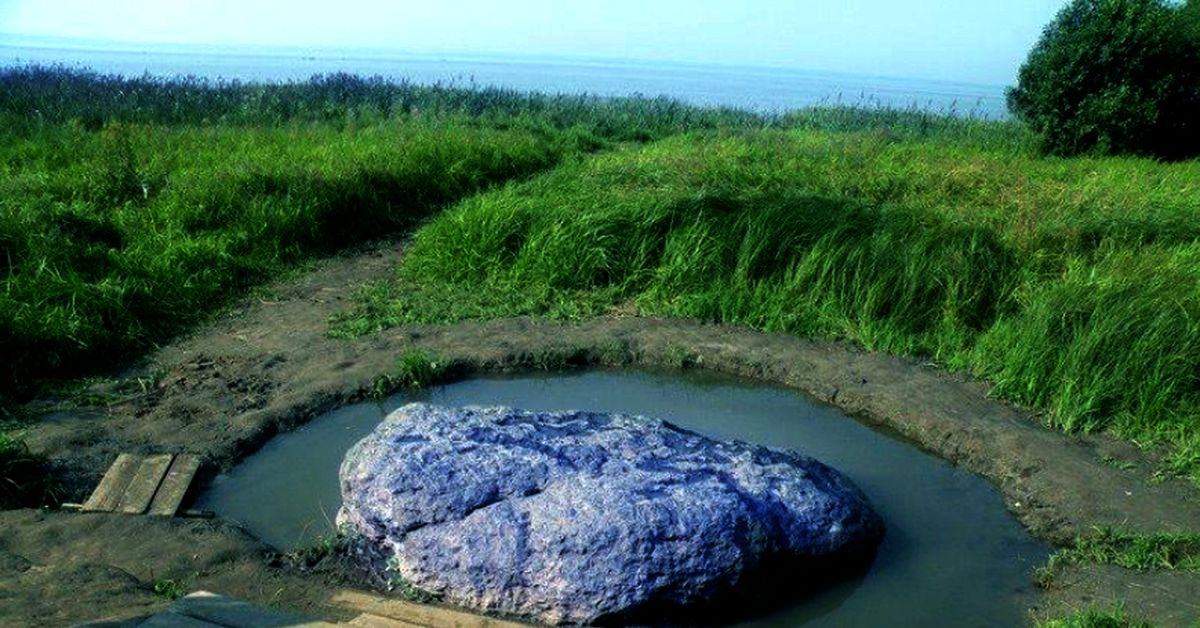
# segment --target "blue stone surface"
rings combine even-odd
[[[641,608],[693,607],[729,594],[766,563],[802,568],[833,556],[869,553],[882,537],[883,523],[860,491],[843,475],[818,461],[793,452],[708,438],[659,420],[636,416],[579,412],[536,413],[501,407],[450,408],[412,403],[396,411],[347,453],[340,471],[343,506],[338,519],[370,554],[379,579],[402,580],[458,606],[522,616],[552,624],[584,624],[634,613]]]

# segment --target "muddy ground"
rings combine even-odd
[[[587,364],[688,365],[784,384],[839,406],[858,419],[890,429],[929,451],[992,480],[1001,490],[1012,513],[1035,535],[1058,545],[1099,525],[1142,531],[1200,531],[1200,492],[1185,480],[1153,478],[1156,460],[1131,445],[1100,437],[1071,437],[1042,428],[1034,415],[989,398],[987,386],[915,361],[860,351],[845,345],[694,322],[615,316],[568,324],[522,319],[394,329],[353,342],[326,338],[329,317],[347,308],[358,285],[389,274],[402,254],[402,244],[387,244],[323,262],[310,272],[272,285],[189,336],[160,350],[121,381],[96,385],[87,397],[104,400],[102,407],[83,407],[67,399],[43,402],[50,414],[22,434],[33,450],[51,455],[68,501],[82,501],[119,452],[190,452],[204,457],[205,478],[230,467],[275,435],[342,403],[362,398],[403,353],[417,348],[453,361],[459,374]],[[0,625],[60,625],[101,618],[145,614],[165,607],[170,600],[153,592],[154,583],[169,580],[188,590],[204,588],[256,602],[336,620],[346,615],[325,602],[342,582],[335,573],[304,573],[282,565],[270,549],[226,521],[172,520],[20,510],[0,513]],[[1185,626],[1200,619],[1200,576],[1167,572],[1140,573],[1112,567],[1070,567],[1057,576],[1031,617],[1122,601],[1128,611],[1164,626]]]

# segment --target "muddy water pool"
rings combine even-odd
[[[338,409],[272,441],[229,473],[217,478],[196,505],[238,521],[263,540],[285,550],[330,534],[340,501],[337,473],[343,454],[394,409],[413,400],[448,405],[505,405],[534,410],[579,409],[655,416],[703,434],[792,449],[814,457],[846,473],[867,494],[887,523],[887,533],[868,571],[745,622],[747,626],[1008,626],[1025,624],[1025,610],[1036,600],[1031,571],[1045,561],[1049,548],[1030,537],[1005,508],[1001,494],[984,479],[958,469],[890,435],[876,431],[790,389],[702,372],[591,371],[578,373],[480,378]]]

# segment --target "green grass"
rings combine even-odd
[[[1091,608],[1077,611],[1067,616],[1043,621],[1038,623],[1038,628],[1149,628],[1153,625],[1144,621],[1132,619],[1126,613],[1123,608],[1117,608],[1104,610]]]
[[[27,140],[0,146],[0,241],[4,246],[3,290],[0,294],[0,346],[6,347],[5,380],[15,386],[34,377],[75,375],[92,371],[113,358],[125,359],[196,321],[236,294],[302,260],[369,238],[404,229],[448,203],[490,185],[548,168],[574,149],[565,138],[521,131],[478,128],[464,121],[411,119],[347,130],[314,123],[293,127],[202,128],[111,125],[96,133],[69,126],[49,129]]]
[[[38,380],[89,374],[134,357],[200,320],[243,291],[304,261],[371,237],[402,232],[443,207],[490,186],[521,179],[589,153],[699,130],[787,128],[866,131],[880,143],[935,137],[955,145],[1022,146],[1030,142],[1018,126],[909,111],[852,107],[809,109],[774,117],[729,109],[696,108],[666,99],[608,99],[418,85],[338,74],[277,86],[183,79],[123,78],[60,67],[27,66],[0,70],[0,346],[9,358],[0,369],[0,393],[27,394]],[[513,311],[564,316],[595,312],[598,298],[582,294],[534,296]],[[470,313],[444,312],[445,319]],[[408,319],[394,314],[388,324]]]
[[[337,555],[346,549],[346,538],[340,533],[327,533],[311,543],[301,546],[284,554],[283,557],[291,564],[303,570],[313,568],[327,558]]]
[[[1051,576],[1060,565],[1084,563],[1113,565],[1142,571],[1159,569],[1200,573],[1200,533],[1165,533],[1143,534],[1108,528],[1096,529],[1092,534],[1077,537],[1073,545],[1056,551],[1051,557],[1046,569]]]
[[[392,369],[376,378],[372,391],[375,397],[381,398],[399,389],[410,390],[421,390],[436,382],[445,375],[452,366],[448,361],[420,350],[410,350],[401,355]]]
[[[421,228],[398,278],[364,290],[359,308],[335,322],[332,334],[349,338],[397,325],[521,315],[578,318],[619,310],[727,322],[806,336],[849,339],[871,349],[925,357],[993,380],[998,394],[1041,410],[1047,424],[1069,431],[1106,430],[1146,446],[1165,445],[1171,469],[1200,478],[1200,329],[1200,165],[1132,159],[1038,158],[1035,138],[1017,124],[868,107],[824,107],[773,115],[691,107],[666,99],[606,99],[404,84],[340,75],[275,86],[183,80],[123,79],[61,68],[27,67],[0,71],[0,335],[0,395],[29,395],[45,380],[84,375],[127,361],[203,319],[256,284],[365,239]]]
[[[351,335],[399,324],[519,314],[590,315],[616,305],[651,314],[744,324],[764,330],[852,340],[870,349],[932,358],[950,368],[967,370],[996,382],[996,393],[1040,410],[1047,424],[1068,431],[1108,431],[1146,446],[1164,445],[1173,471],[1200,477],[1200,162],[1164,164],[1138,159],[1058,159],[1038,157],[1018,140],[1006,144],[947,131],[922,138],[802,129],[689,133],[564,164],[543,176],[466,199],[419,230],[395,282],[365,292],[360,309],[335,323],[335,333]],[[459,308],[435,307],[439,296],[471,294]]]
[[[440,117],[464,116],[490,128],[535,127],[545,130],[580,129],[597,143],[647,140],[691,129],[760,126],[765,118],[749,112],[725,108],[698,108],[665,98],[610,99],[597,97],[525,93],[499,88],[420,84],[340,73],[314,76],[309,80],[274,84],[261,84],[191,78],[125,77],[106,75],[72,67],[31,65],[0,69],[0,132],[19,135],[33,130],[67,123],[94,131],[114,122],[176,126],[279,126],[297,122],[318,122],[344,126],[370,125],[382,120],[415,116]]]
[[[175,579],[159,578],[154,581],[153,586],[153,590],[155,594],[166,598],[170,600],[177,600],[187,594],[186,585],[180,581]]]
[[[536,291],[519,285],[490,285],[487,290],[480,290],[474,285],[463,283],[406,281],[398,285],[390,280],[371,283],[357,295],[356,307],[351,311],[335,316],[330,333],[332,337],[346,339],[353,338],[398,326],[412,324],[441,324],[470,320],[484,320],[502,317],[540,316],[557,320],[576,319],[605,313],[612,299],[604,290],[566,292],[551,290]],[[404,299],[396,300],[397,291],[406,295]]]
[[[146,77],[128,79],[61,67],[27,66],[0,70],[0,338],[6,360],[0,370],[0,393],[24,395],[41,379],[92,373],[137,355],[208,315],[241,292],[306,260],[367,239],[400,233],[444,206],[490,186],[524,178],[579,155],[631,142],[642,142],[691,129],[750,128],[771,125],[774,120],[737,110],[696,108],[666,99],[609,99],[518,93],[504,90],[425,86],[338,74],[278,86]]]

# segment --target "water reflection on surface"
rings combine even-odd
[[[817,458],[849,475],[868,496],[887,523],[887,534],[868,571],[742,625],[753,626],[1007,626],[1025,623],[1024,608],[1033,600],[1031,570],[1046,559],[1047,548],[1032,539],[1006,511],[998,491],[987,482],[789,390],[702,372],[666,373],[594,371],[581,373],[474,379],[407,396],[342,408],[274,440],[228,475],[218,478],[198,506],[240,521],[262,539],[284,549],[328,533],[340,502],[336,472],[345,451],[369,432],[391,410],[412,400],[451,405],[505,405],[534,410],[576,409],[649,415],[709,435],[792,449]]]

